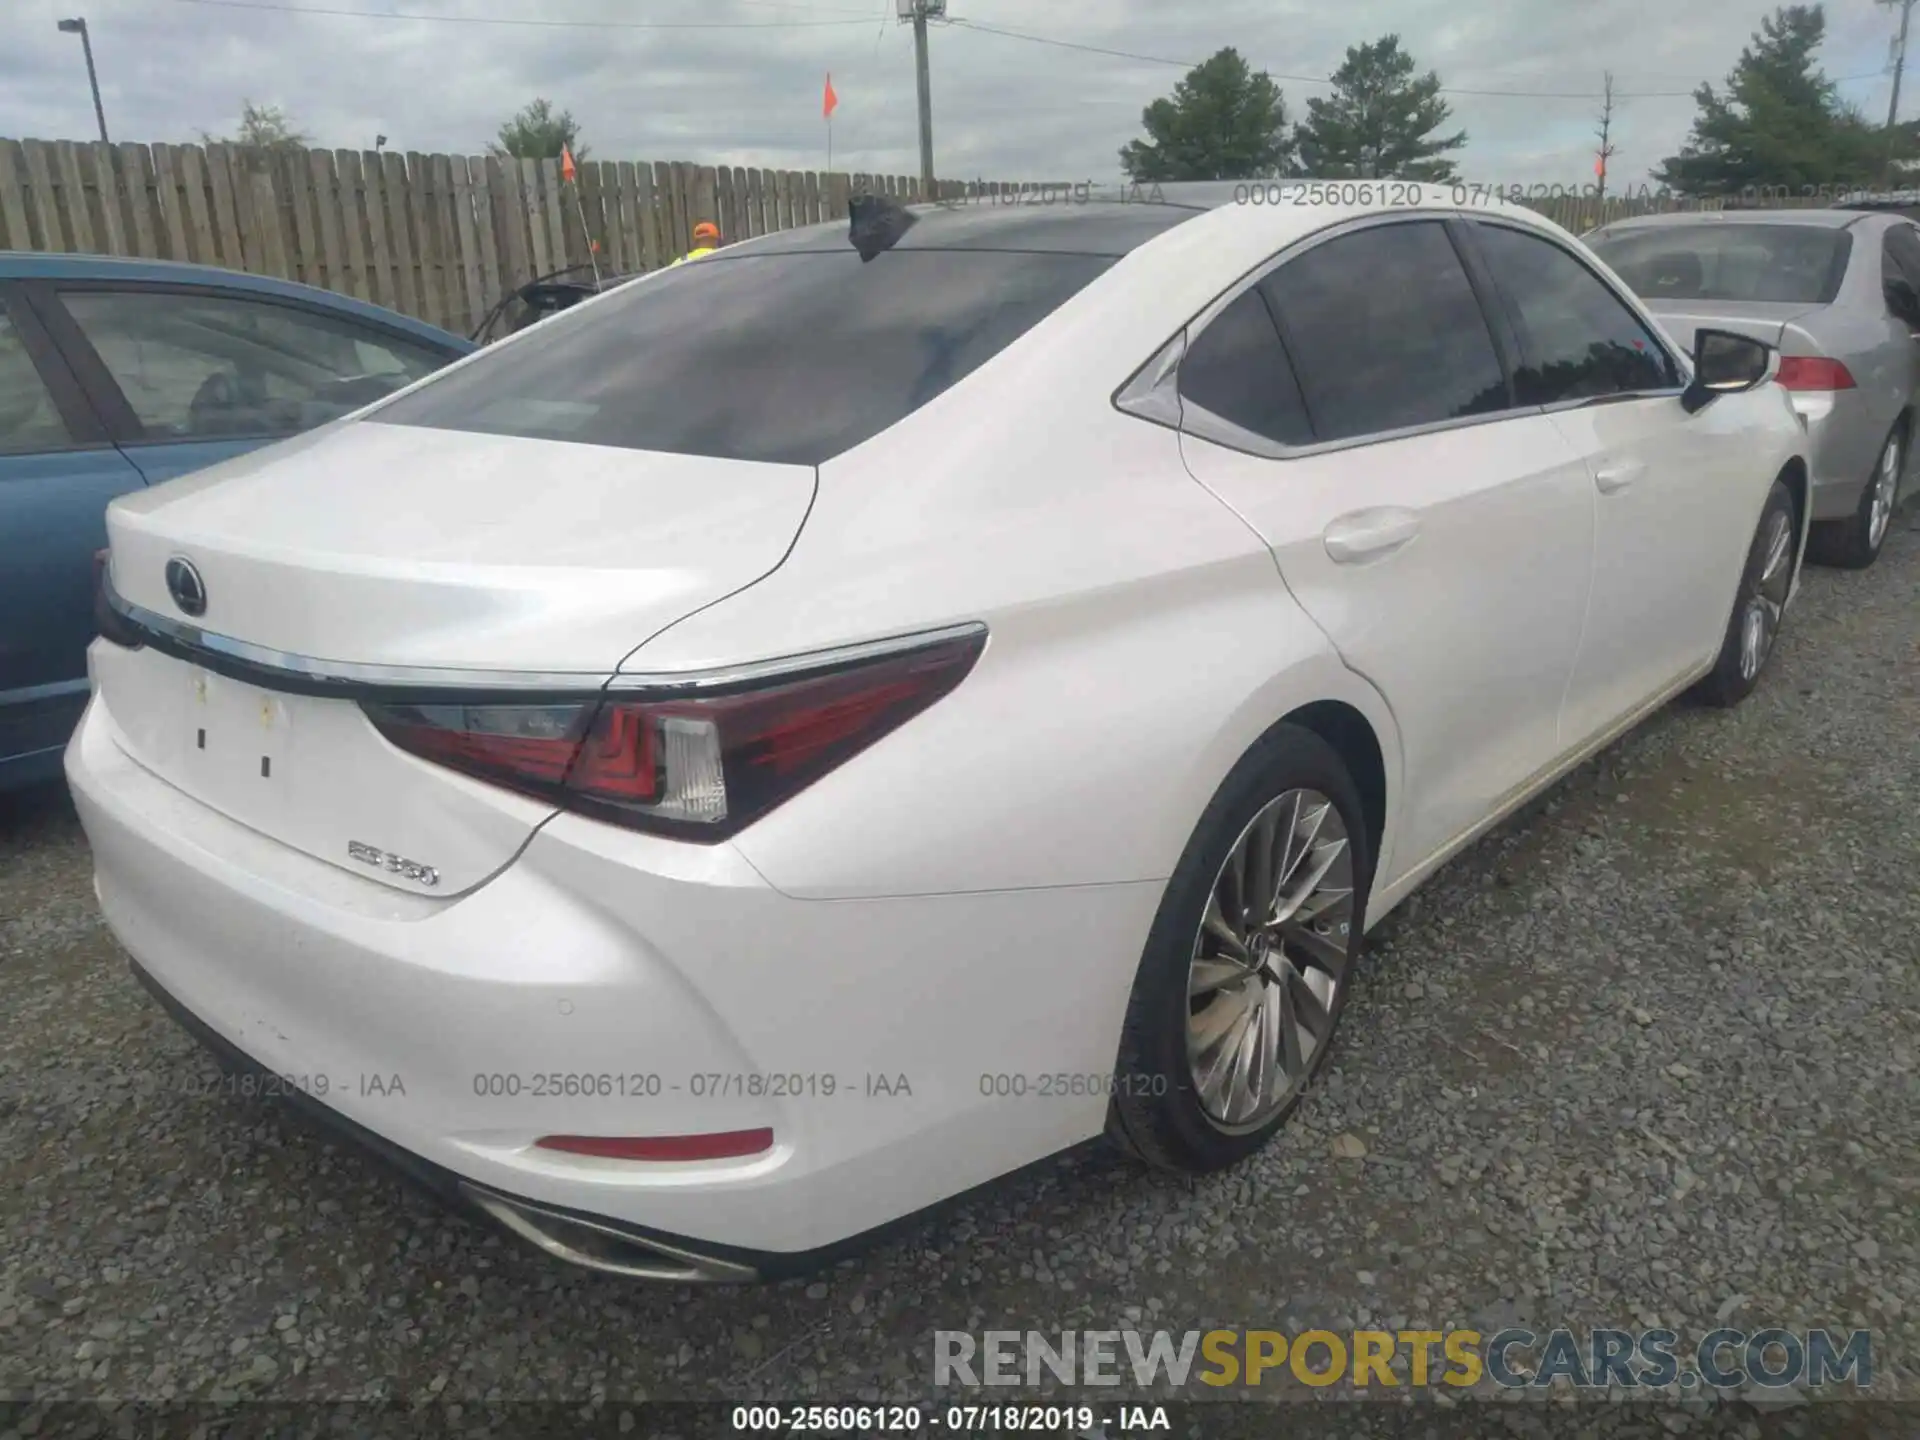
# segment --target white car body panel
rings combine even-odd
[[[310,658],[401,666],[589,673],[600,680],[652,631],[759,578],[778,565],[801,528],[814,491],[811,469],[356,422],[124,496],[107,514],[116,585],[129,601],[165,613],[173,609],[162,579],[167,558],[183,553],[204,571],[211,603],[198,623],[211,632]]]
[[[1389,700],[1404,749],[1406,777],[1398,834],[1377,873],[1386,885],[1487,814],[1501,797],[1555,758],[1560,703],[1579,643],[1594,522],[1588,476],[1547,416],[1536,415],[1488,426],[1471,426],[1284,460],[1243,453],[1195,436],[1182,437],[1190,472],[1254,525],[1273,548],[1290,594],[1330,638],[1344,662]],[[1365,534],[1370,526],[1394,531],[1399,547],[1337,560],[1330,545],[1344,534]]]
[[[386,1140],[481,1183],[527,1198],[577,1206],[685,1236],[776,1252],[801,1251],[858,1233],[1085,1139],[1104,1123],[1105,1095],[983,1097],[983,1075],[1107,1074],[1126,991],[1109,983],[1115,958],[1137,949],[1160,895],[1154,883],[819,904],[782,898],[729,848],[678,845],[562,815],[495,881],[454,902],[404,894],[274,845],[153,777],[119,749],[112,712],[96,704],[73,745],[74,796],[97,856],[99,901],[114,932],[133,938],[140,963],[183,1005],[254,1060]],[[773,1125],[779,1144],[770,1156],[692,1164],[620,1162],[532,1150],[529,1138],[546,1132],[623,1133],[635,1129],[632,1098],[533,1096],[535,1075],[661,1079],[644,1103],[647,1134]],[[733,1076],[813,1076],[815,1093],[796,1099],[751,1098]],[[907,1080],[910,1093],[866,1093],[868,1075]],[[475,1093],[491,1076],[516,1077],[517,1096]],[[1029,994],[1041,957],[1058,983]]]
[[[1691,678],[1718,647],[1725,627],[1725,597],[1734,591],[1752,541],[1752,527],[1739,525],[1729,497],[1752,502],[1756,474],[1778,475],[1806,440],[1783,390],[1770,385],[1758,391],[1724,397],[1692,417],[1667,396],[1556,410],[1551,416],[1592,474],[1596,521],[1591,591],[1578,661],[1567,689],[1560,737],[1562,749],[1576,747],[1682,678]],[[1747,435],[1763,458],[1759,464],[1740,438]]]
[[[1387,206],[1281,205],[1213,209],[1143,245],[996,357],[887,430],[817,466],[754,464],[410,427],[364,418],[114,505],[112,582],[129,603],[170,614],[164,562],[184,553],[207,571],[207,632],[271,653],[331,664],[629,681],[747,664],[980,621],[986,650],[957,689],[722,844],[690,844],[567,813],[399,752],[347,698],[269,693],[160,653],[95,642],[95,695],[67,757],[108,923],[152,980],[220,1038],[274,1071],[332,1080],[326,1103],[357,1125],[471,1183],[713,1245],[784,1255],[834,1243],[1100,1133],[1106,1095],[997,1098],[981,1077],[1111,1073],[1132,982],[1166,884],[1224,776],[1275,723],[1311,705],[1362,721],[1380,754],[1383,811],[1373,925],[1453,852],[1713,662],[1745,551],[1773,478],[1804,454],[1804,433],[1777,386],[1723,398],[1689,419],[1675,398],[1523,414],[1304,457],[1262,460],[1118,410],[1113,394],[1224,290],[1296,239]],[[771,1126],[775,1149],[742,1161],[617,1162],[534,1149],[541,1134],[689,1133]],[[643,1128],[617,1097],[485,1094],[485,1076],[658,1075]],[[1383,510],[1413,517],[1411,540],[1354,564],[1335,560],[1327,532]],[[692,1093],[696,1074],[834,1076],[835,1097]],[[347,857],[350,840],[436,867],[432,891]],[[1622,455],[1646,462],[1640,481],[1603,495],[1596,474]],[[866,1094],[869,1076],[908,1077],[911,1094]],[[358,1076],[392,1074],[406,1094],[364,1094]],[[620,290],[540,325],[549,337]],[[1548,221],[1502,205],[1502,215],[1565,239]],[[1447,197],[1435,186],[1420,213],[1454,214]]]

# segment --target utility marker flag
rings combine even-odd
[[[563,144],[563,148],[561,160],[561,173],[564,180],[570,184],[576,179],[576,165],[569,146]]]
[[[837,95],[832,84],[830,72],[827,73],[823,101],[823,118],[830,119],[838,103]]]

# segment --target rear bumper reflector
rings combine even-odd
[[[451,1171],[370,1131],[310,1094],[289,1087],[270,1091],[289,1106],[384,1164],[440,1202],[479,1215],[560,1262],[634,1279],[680,1283],[747,1283],[813,1272],[856,1248],[851,1242],[795,1254],[757,1252],[664,1233],[627,1222],[500,1192]],[[265,1067],[216,1032],[164,988],[138,962],[129,961],[133,975],[175,1022],[213,1055],[227,1073],[271,1079]]]
[[[774,1135],[770,1127],[737,1131],[658,1137],[628,1137],[560,1135],[543,1137],[535,1142],[538,1148],[596,1157],[642,1161],[691,1161],[746,1157],[771,1151]]]

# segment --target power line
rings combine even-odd
[[[528,27],[630,30],[713,30],[813,28],[872,24],[872,12],[861,12],[860,18],[794,20],[653,22],[565,20],[357,10],[331,7],[269,3],[265,0],[173,0],[181,4],[302,15]]]
[[[1198,62],[1149,55],[1006,29],[953,16],[949,23],[972,31],[1059,48],[1190,70],[1196,68]],[[1602,92],[1499,90],[1441,86],[1440,93],[1463,96],[1544,99],[1608,99]],[[1690,89],[1681,91],[1613,92],[1611,99],[1692,98],[1695,92]],[[1272,79],[1301,84],[1330,85],[1334,83],[1329,77],[1267,72]],[[1841,84],[1884,76],[1883,70],[1840,78],[1832,83]]]

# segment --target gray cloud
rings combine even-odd
[[[538,94],[574,111],[596,156],[819,168],[826,158],[820,87],[830,69],[841,101],[833,126],[835,168],[909,173],[917,168],[912,47],[888,0],[532,0],[285,0],[289,4],[412,14],[681,22],[848,22],[754,29],[573,29],[286,13],[151,0],[0,0],[0,136],[88,139],[94,128],[79,45],[53,22],[79,10],[91,27],[110,129],[115,140],[180,141],[232,129],[243,98],[281,105],[322,144],[368,149],[381,132],[397,150],[481,152],[507,114]],[[1719,83],[1769,6],[1749,0],[1619,0],[1583,7],[1538,0],[1380,0],[1352,7],[1280,0],[951,0],[952,14],[983,24],[1180,62],[1197,62],[1229,43],[1274,75],[1326,76],[1350,45],[1396,30],[1418,60],[1455,88],[1541,91],[1554,98],[1454,95],[1455,123],[1471,136],[1462,166],[1472,178],[1493,183],[1583,183],[1591,178],[1597,101],[1565,97],[1598,89],[1608,68],[1621,92],[1686,91],[1703,79]],[[1111,179],[1121,144],[1139,135],[1139,111],[1180,79],[1180,67],[1092,54],[953,26],[936,27],[932,44],[936,169],[951,177]],[[1824,66],[1850,100],[1884,119],[1892,13],[1870,0],[1831,0]],[[1633,184],[1684,139],[1695,105],[1686,97],[1624,99],[1616,109],[1614,180]],[[1325,86],[1281,80],[1294,115]]]

